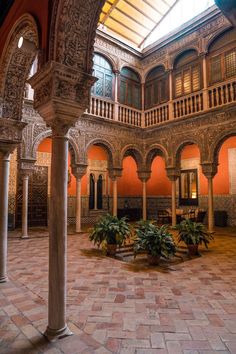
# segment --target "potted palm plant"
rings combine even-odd
[[[117,246],[122,246],[129,237],[131,233],[129,224],[127,223],[127,219],[124,217],[120,219],[118,217],[107,214],[101,218],[94,226],[90,231],[89,240],[95,242],[93,243],[99,247],[102,245],[106,250],[107,255],[115,255]]]
[[[140,221],[135,228],[134,251],[136,257],[138,252],[146,252],[147,254],[148,263],[151,265],[156,265],[160,262],[160,257],[168,258],[176,253],[176,248],[173,236],[168,230],[168,225],[163,225],[159,227],[155,226],[152,221]]]
[[[211,232],[208,232],[205,227],[202,223],[195,222],[189,219],[185,219],[179,224],[175,226],[176,230],[178,230],[178,242],[179,242],[183,241],[186,245],[188,247],[188,251],[190,256],[198,255],[198,246],[202,244],[204,244],[207,249],[208,245],[214,238]]]

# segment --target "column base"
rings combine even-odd
[[[2,277],[0,277],[0,283],[4,283],[8,281],[8,277],[6,276]]]
[[[67,325],[63,328],[58,330],[47,327],[46,331],[44,332],[44,336],[51,342],[53,342],[59,339],[69,336],[73,335],[73,334],[70,330]]]
[[[29,239],[29,236],[27,235],[23,235],[25,236],[21,236],[21,239]]]

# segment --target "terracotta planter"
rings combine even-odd
[[[160,256],[153,256],[149,254],[147,256],[147,260],[149,265],[158,265],[160,261]]]
[[[106,249],[106,254],[109,256],[114,256],[116,255],[117,245],[118,244],[107,244]]]
[[[187,245],[188,249],[189,256],[195,256],[199,254],[198,251],[198,244],[194,244],[196,245]]]

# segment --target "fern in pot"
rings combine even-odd
[[[135,256],[140,252],[146,252],[147,254],[148,263],[151,265],[157,265],[159,262],[161,257],[168,258],[175,255],[176,250],[176,246],[174,241],[173,236],[168,230],[168,225],[163,225],[160,227],[156,226],[150,221],[144,221],[142,220],[136,224],[138,225],[135,228],[134,250]]]
[[[120,219],[116,216],[108,214],[99,219],[99,220],[90,231],[89,240],[99,247],[103,246],[106,250],[107,255],[115,255],[117,246],[121,247],[130,236],[131,232],[130,227],[128,223],[126,218],[124,217]]]
[[[203,224],[192,221],[189,219],[184,219],[180,224],[176,225],[175,229],[178,231],[178,242],[183,242],[186,244],[190,256],[198,255],[199,254],[198,250],[198,246],[202,244],[204,244],[207,249],[208,247],[209,242],[214,239],[212,233],[208,232]]]

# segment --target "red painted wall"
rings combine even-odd
[[[123,168],[122,175],[118,180],[117,187],[118,185],[118,196],[141,196],[142,194],[142,182],[138,179],[137,172],[137,166],[135,160],[130,156],[127,157],[123,159]]]
[[[7,37],[10,31],[14,24],[23,14],[28,13],[32,15],[35,19],[38,24],[39,30],[40,48],[45,50],[47,48],[48,26],[48,0],[42,0],[38,1],[32,0],[33,1],[25,0],[15,0],[10,10],[1,27],[0,32],[0,53],[2,53]]]
[[[152,170],[151,177],[150,179],[147,183],[147,195],[152,196],[164,196],[171,195],[171,183],[167,176],[165,168],[165,162],[163,158],[159,156],[157,156],[153,161],[151,168]]]

